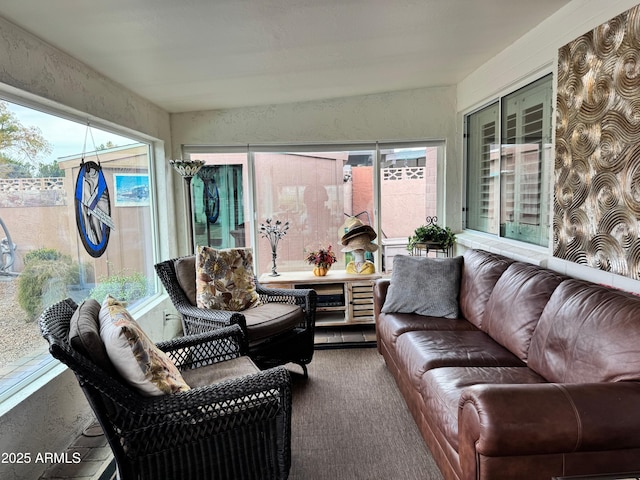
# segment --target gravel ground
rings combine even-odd
[[[19,359],[25,355],[47,350],[47,342],[41,337],[36,321],[29,322],[26,314],[19,305],[17,299],[17,278],[0,276],[0,368],[15,360]]]

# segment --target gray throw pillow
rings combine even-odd
[[[70,320],[69,335],[69,342],[73,348],[90,359],[98,366],[107,372],[113,374],[115,370],[108,356],[103,342],[100,336],[99,315],[101,306],[95,299],[87,299],[80,304]]]
[[[461,272],[464,257],[442,258],[432,258],[400,255],[394,257],[392,274],[390,284],[384,304],[381,310],[384,313],[414,313],[426,316],[453,318],[459,318],[459,296]]]
[[[196,305],[196,256],[189,256],[187,257],[181,257],[174,262],[174,266],[178,283],[184,292],[187,298],[192,305]]]

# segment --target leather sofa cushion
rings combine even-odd
[[[481,328],[494,339],[524,361],[527,360],[531,337],[544,308],[556,287],[569,277],[533,265],[520,262],[515,262],[508,267],[497,282],[487,303]]]
[[[600,286],[584,281],[571,279],[561,283],[554,292],[542,314],[532,338],[528,362],[530,367],[551,382],[568,383],[583,383],[640,380],[640,323],[638,315],[640,311],[640,297]]]
[[[513,260],[481,250],[468,250],[463,254],[464,260],[462,271],[459,299],[461,315],[480,329],[487,302],[497,281]]]
[[[304,322],[304,313],[301,307],[297,305],[285,303],[267,303],[243,311],[247,324],[248,340],[250,344],[257,342],[294,329],[295,327]]]
[[[385,344],[391,346],[395,345],[397,339],[401,334],[411,331],[416,331],[433,330],[437,331],[444,330],[469,330],[474,331],[478,329],[475,326],[463,319],[449,319],[438,317],[419,316],[414,314],[392,313],[385,314],[381,312],[380,316],[381,320],[377,323],[378,336],[384,340]]]
[[[196,306],[196,260],[195,256],[191,256],[178,258],[174,263],[174,267],[178,283],[184,292],[187,298],[192,305]]]
[[[396,342],[397,363],[400,370],[406,372],[407,376],[417,383],[425,372],[431,369],[441,367],[466,366],[524,366],[523,362],[510,352],[492,339],[486,333],[479,331],[412,331],[400,335]]]
[[[458,411],[461,394],[465,388],[478,384],[532,384],[547,383],[545,379],[526,367],[444,367],[431,370],[425,373],[417,386],[425,403],[424,411],[427,412],[429,423],[440,431],[455,450],[459,452],[458,435]]]

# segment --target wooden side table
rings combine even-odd
[[[326,276],[317,277],[310,271],[284,272],[274,278],[268,274],[261,275],[258,280],[264,287],[279,288],[312,288],[318,293],[318,304],[316,312],[316,324],[323,326],[332,326],[362,324],[371,324],[375,323],[373,311],[373,284],[382,274],[362,275],[348,274],[343,270],[335,270],[331,269]]]

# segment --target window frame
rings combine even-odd
[[[146,233],[150,234],[149,245],[152,250],[152,260],[154,264],[159,261],[161,251],[159,229],[159,220],[160,216],[157,191],[158,185],[158,177],[155,158],[162,141],[131,130],[126,127],[113,125],[94,117],[76,111],[63,105],[49,103],[17,94],[0,87],[0,101],[4,101],[48,115],[89,127],[93,127],[115,135],[125,137],[133,141],[147,146],[147,150],[149,185],[149,211],[151,231]],[[66,366],[62,365],[46,351],[42,353],[41,357],[37,357],[37,363],[29,373],[16,381],[0,394],[0,416],[23,400],[31,390],[40,388],[58,376],[60,372],[65,370]],[[137,302],[130,308],[130,312],[135,315],[144,313],[154,306],[164,293],[159,280],[156,276],[152,276],[155,293]]]
[[[535,77],[530,77],[518,83],[513,85],[466,112],[462,112],[463,132],[462,146],[463,150],[463,229],[474,232],[488,237],[537,248],[547,249],[551,240],[552,214],[552,186],[545,184],[545,179],[552,179],[553,173],[553,158],[545,159],[546,147],[552,147],[555,138],[554,99],[554,74],[552,70],[541,72]],[[549,104],[543,107],[549,109],[548,125],[549,129],[549,142],[541,142],[540,154],[541,158],[539,163],[541,180],[538,195],[541,200],[540,216],[541,220],[540,230],[546,235],[546,243],[508,236],[502,230],[502,220],[504,204],[507,199],[504,195],[505,181],[503,169],[505,160],[503,139],[504,135],[503,131],[506,120],[504,116],[507,98],[521,91],[525,92],[529,89],[534,91],[540,88],[550,88]],[[474,169],[470,168],[472,133],[470,129],[470,122],[473,116],[489,109],[496,109],[496,128],[495,135],[496,143],[491,147],[497,157],[497,170],[495,186],[497,194],[493,201],[493,206],[497,213],[494,218],[487,220],[486,224],[496,224],[483,229],[477,227],[478,223],[470,220],[471,211],[470,204],[475,200],[470,196],[471,180]],[[515,183],[515,192],[519,192],[522,186]],[[481,184],[477,183],[476,190],[480,189]],[[545,78],[549,83],[545,84]]]
[[[256,144],[235,145],[209,144],[196,145],[190,144],[182,145],[182,158],[189,159],[192,154],[217,153],[239,153],[243,152],[247,154],[247,170],[249,190],[246,194],[246,200],[251,209],[250,214],[247,219],[250,225],[250,239],[254,247],[260,241],[257,214],[258,210],[256,193],[257,189],[256,178],[255,153],[275,153],[292,152],[299,153],[324,151],[328,152],[369,150],[373,152],[373,214],[372,225],[380,239],[381,205],[381,151],[387,149],[421,147],[438,147],[438,153],[436,169],[436,180],[437,190],[436,194],[437,212],[440,223],[444,223],[445,213],[444,203],[445,193],[445,171],[447,147],[446,139],[436,139],[432,138],[420,140],[400,140],[396,141],[388,140],[380,141],[308,143]],[[382,247],[373,253],[377,270],[382,268]],[[254,254],[254,270],[258,271],[258,257]]]

